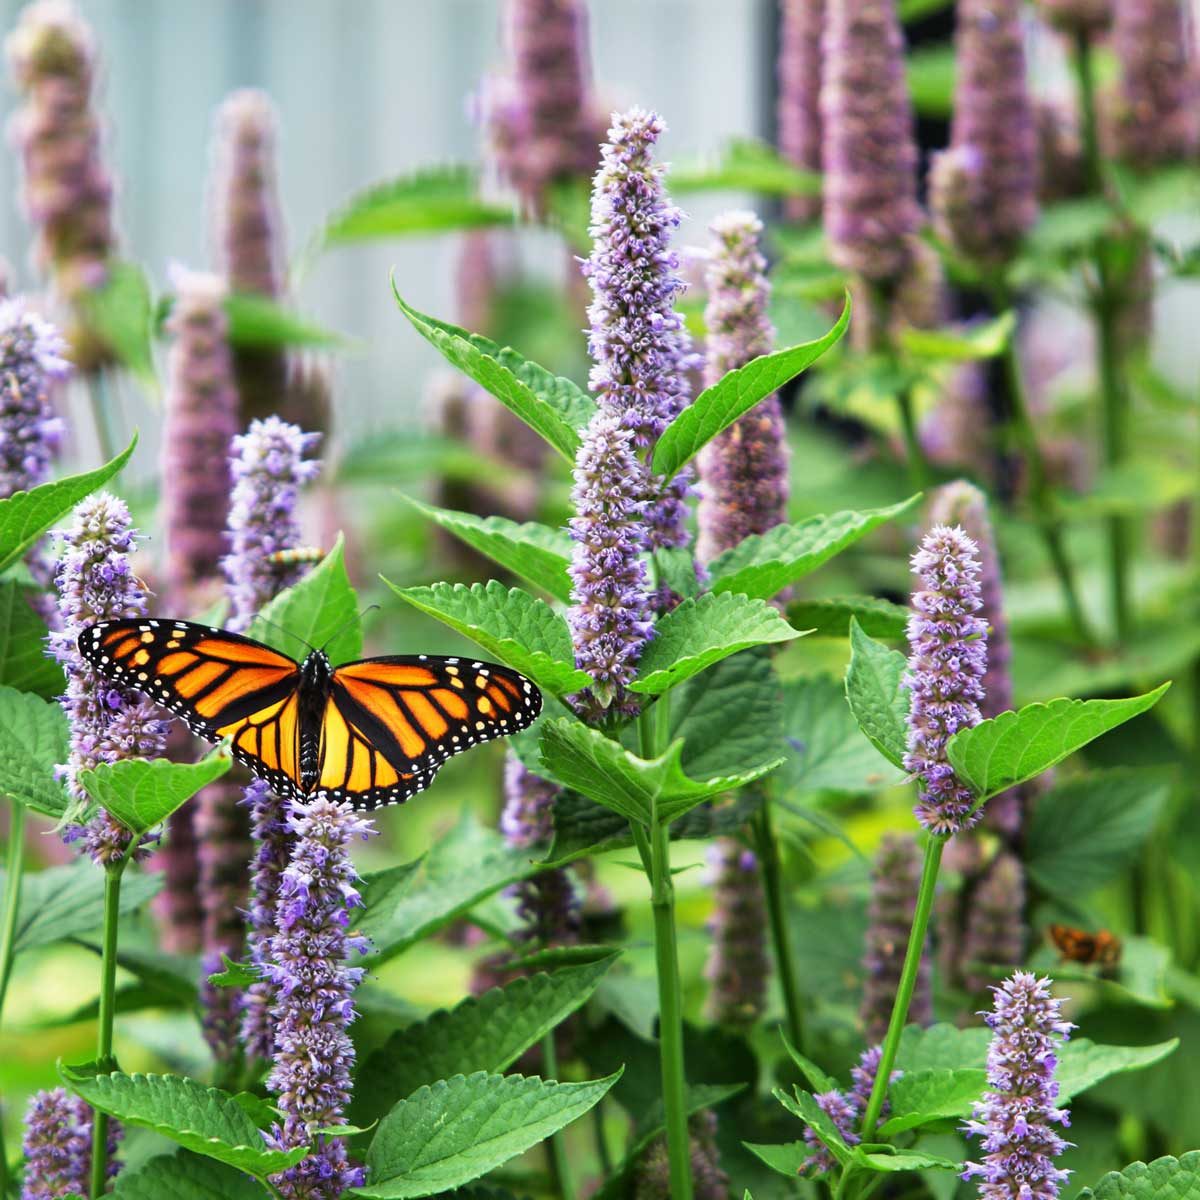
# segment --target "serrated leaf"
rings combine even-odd
[[[933,1068],[907,1072],[892,1083],[889,1094],[892,1116],[878,1129],[881,1136],[890,1138],[897,1133],[937,1121],[967,1117],[987,1087],[987,1072],[981,1068]]]
[[[798,628],[811,628],[815,636],[847,637],[849,633],[850,618],[856,618],[862,631],[874,638],[896,640],[905,636],[909,612],[907,608],[884,599],[868,596],[846,596],[796,601],[789,605],[787,611],[789,620]]]
[[[1171,792],[1171,780],[1168,774],[1130,768],[1111,770],[1062,781],[1040,797],[1032,812],[1026,835],[1026,872],[1039,886],[1051,894],[1078,900],[1121,875],[1132,863],[1157,823]]]
[[[810,1093],[796,1087],[791,1095],[780,1088],[775,1088],[772,1093],[786,1109],[809,1126],[838,1162],[844,1164],[852,1158],[852,1152],[833,1120],[820,1107]]]
[[[1200,1150],[1192,1150],[1178,1157],[1166,1156],[1156,1159],[1150,1163],[1136,1162],[1117,1172],[1111,1172],[1104,1176],[1094,1188],[1086,1187],[1079,1193],[1078,1200],[1200,1200]]]
[[[299,581],[276,596],[266,604],[250,626],[250,636],[294,658],[302,659],[307,652],[306,646],[323,648],[335,665],[360,658],[362,651],[362,634],[357,595],[349,580],[344,563],[344,541],[341,534],[328,554]]]
[[[573,464],[580,442],[580,434],[596,411],[594,401],[571,381],[554,375],[507,347],[500,347],[486,338],[419,312],[405,303],[396,291],[393,280],[393,291],[400,310],[418,332],[453,365],[481,385]]]
[[[0,686],[0,794],[8,796],[32,810],[58,821],[66,811],[68,800],[62,781],[55,777],[55,766],[66,762],[69,754],[69,728],[67,719],[60,705],[32,694]]]
[[[578,721],[560,719],[548,723],[542,732],[542,756],[556,779],[634,822],[670,822],[709,797],[733,791],[773,770],[782,760],[767,763],[745,773],[699,781],[685,775],[681,766],[682,743],[675,740],[661,757],[648,761],[632,754],[615,742]]]
[[[807,1171],[809,1160],[815,1152],[813,1147],[802,1141],[783,1144],[759,1144],[747,1142],[741,1143],[754,1155],[773,1170],[795,1181]]]
[[[509,666],[530,678],[538,687],[554,696],[567,696],[589,687],[592,678],[575,667],[571,634],[564,618],[543,601],[518,588],[507,588],[497,580],[471,585],[439,583],[429,587],[401,587],[384,580],[403,600],[468,637]]]
[[[396,1103],[422,1087],[456,1075],[469,1075],[478,1071],[499,1074],[586,1001],[618,955],[609,948],[604,958],[547,973],[540,972],[466,999],[450,1011],[441,1010],[422,1021],[398,1031],[368,1057],[356,1077],[355,1094],[347,1117],[360,1124],[382,1116]]]
[[[96,1108],[130,1125],[151,1129],[191,1151],[221,1162],[262,1179],[296,1164],[309,1154],[307,1146],[287,1151],[269,1149],[242,1098],[182,1076],[113,1073],[94,1075],[78,1073],[60,1063],[59,1074],[65,1085]]]
[[[780,1035],[784,1046],[793,1062],[815,1094],[831,1091],[838,1088],[838,1081],[826,1073],[813,1062],[798,1051],[781,1031]]]
[[[99,927],[103,917],[104,875],[88,860],[81,860],[68,865],[24,873],[14,940],[14,953],[68,939]],[[119,910],[123,914],[131,913],[154,897],[162,886],[162,874],[129,870],[122,881]]]
[[[294,346],[331,348],[346,344],[346,339],[263,295],[251,293],[234,293],[226,296],[223,305],[228,322],[228,339],[235,347],[263,348]]]
[[[153,353],[154,307],[147,275],[137,263],[110,261],[106,266],[106,278],[102,287],[83,291],[80,302],[88,322],[126,367],[145,384],[152,388],[157,387]]]
[[[848,293],[842,313],[835,325],[821,338],[759,357],[727,374],[715,384],[707,388],[667,426],[653,450],[652,469],[655,474],[671,478],[711,440],[768,396],[806,369],[840,339],[849,324],[851,303]]]
[[[868,637],[861,629],[855,619],[851,617],[850,630],[851,657],[846,676],[846,698],[862,732],[889,762],[898,769],[904,770],[903,759],[907,749],[907,718],[910,698],[902,683],[907,667],[906,656]]]
[[[919,494],[899,504],[875,510],[847,511],[811,517],[799,523],[776,526],[764,534],[747,537],[735,547],[717,557],[710,565],[713,592],[733,592],[768,599],[816,568],[881,525],[911,511],[921,498]]]
[[[481,517],[471,513],[442,509],[405,497],[408,503],[439,526],[479,552],[564,603],[571,600],[571,582],[567,570],[571,562],[573,542],[567,533],[535,522],[518,523],[499,516]]]
[[[931,1169],[961,1171],[962,1163],[916,1149],[895,1149],[888,1152],[871,1152],[860,1149],[855,1158],[855,1162],[875,1171],[889,1173]]]
[[[697,599],[684,600],[656,623],[654,636],[644,649],[638,664],[638,678],[628,689],[639,694],[659,695],[725,658],[753,646],[779,643],[803,636],[802,632],[792,628],[771,604],[740,595],[707,593]]]
[[[1008,711],[954,735],[947,744],[947,756],[959,777],[983,800],[1037,776],[1098,737],[1153,707],[1171,684],[1165,683],[1150,693],[1126,699],[1080,701],[1065,698],[1029,705],[1016,712]]]
[[[51,699],[62,694],[65,689],[65,678],[62,668],[47,652],[47,626],[31,605],[31,600],[39,593],[15,580],[0,580],[0,685]]]
[[[268,1194],[263,1185],[242,1172],[215,1160],[184,1151],[158,1155],[134,1167],[127,1167],[121,1171],[113,1185],[112,1195],[117,1200],[251,1200],[265,1200]]]
[[[220,956],[223,970],[207,974],[208,983],[218,987],[231,987],[246,989],[261,980],[260,970],[252,964],[236,961],[223,952]]]
[[[1016,321],[1015,314],[1010,310],[986,321],[975,323],[960,329],[929,329],[905,328],[899,334],[902,349],[914,357],[951,362],[976,361],[995,357],[1003,353],[1014,332]]]
[[[126,759],[79,772],[79,781],[93,800],[130,831],[140,836],[161,823],[203,788],[228,771],[233,760],[218,751],[195,763],[178,763],[163,759]]]
[[[5,571],[28,552],[37,540],[63,517],[81,500],[106,483],[124,467],[138,443],[135,434],[128,447],[107,464],[95,470],[43,484],[27,492],[19,492],[0,500],[0,572]]]
[[[381,1123],[367,1155],[368,1185],[350,1190],[353,1194],[385,1200],[432,1195],[471,1182],[544,1140],[591,1109],[619,1078],[619,1072],[604,1079],[582,1083],[559,1083],[516,1075],[507,1077],[480,1072],[436,1083],[399,1102]]]
[[[746,191],[775,196],[820,195],[821,178],[819,173],[799,168],[766,143],[747,139],[735,139],[725,146],[717,156],[697,162],[671,167],[669,183],[672,194],[721,190]]]

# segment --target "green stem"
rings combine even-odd
[[[96,1061],[99,1071],[112,1071],[115,1067],[112,1053],[115,1006],[119,906],[121,881],[129,857],[125,857],[105,867],[102,955]],[[92,1150],[91,1200],[98,1200],[105,1194],[107,1182],[109,1117],[98,1110],[94,1110]]]
[[[11,812],[6,860],[5,902],[3,926],[0,930],[0,1027],[2,1027],[4,1005],[12,969],[16,928],[19,912],[24,863],[25,835],[25,806],[13,798],[11,802]],[[7,1150],[4,1140],[2,1113],[0,1113],[0,1196],[6,1195],[9,1185]]]
[[[926,844],[919,892],[898,988],[882,1050],[881,1059],[861,1128],[863,1139],[870,1141],[878,1123],[898,1051],[900,1038],[905,1025],[923,954],[939,868],[946,838],[931,835]]]
[[[774,835],[769,797],[764,797],[762,805],[751,826],[761,869],[776,968],[784,998],[788,1036],[793,1046],[802,1053],[806,1053],[805,1029],[794,955],[788,933],[783,894],[781,862],[777,842]]]
[[[613,1173],[614,1166],[607,1141],[605,1129],[605,1098],[603,1097],[594,1105],[591,1111],[595,1144],[600,1164],[602,1177],[608,1179]]]
[[[577,1193],[570,1157],[566,1147],[564,1133],[561,1129],[552,1135],[549,1142],[551,1166],[562,1200],[575,1200]],[[554,1032],[552,1029],[542,1040],[543,1061],[543,1076],[548,1079],[558,1079],[558,1067]]]
[[[87,374],[87,387],[99,448],[103,462],[110,462],[116,455],[117,451],[112,426],[112,393],[106,383],[103,371],[95,370]]]
[[[918,435],[913,404],[912,390],[906,384],[897,395],[897,400],[906,450],[911,484],[914,491],[924,491],[928,485],[930,478],[929,468]]]

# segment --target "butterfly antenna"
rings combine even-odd
[[[321,648],[322,651],[341,634],[344,630],[357,621],[361,621],[364,616],[369,612],[380,608],[380,604],[372,604],[367,606],[360,612],[345,622],[333,633],[326,639]]]
[[[260,612],[255,619],[302,643],[310,651],[315,651],[318,649],[300,635],[278,623],[264,616]]]

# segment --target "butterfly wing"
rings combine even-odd
[[[1085,931],[1061,924],[1050,924],[1049,931],[1051,938],[1064,961],[1088,964],[1095,961],[1096,951],[1096,938]]]
[[[357,805],[370,808],[401,801],[427,786],[446,759],[483,742],[520,731],[535,721],[543,703],[539,692],[526,677],[496,664],[460,658],[424,655],[383,657],[354,662],[336,669],[322,724],[318,788],[339,799],[349,799]]]
[[[189,622],[136,618],[93,624],[80,635],[79,647],[82,657],[106,677],[140,691],[182,719],[194,734],[212,742],[230,737],[232,755],[284,795],[299,795],[299,668],[294,660],[249,638]]]

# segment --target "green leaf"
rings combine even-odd
[[[160,1154],[136,1166],[123,1168],[114,1184],[112,1194],[115,1200],[211,1200],[266,1200],[268,1194],[263,1185],[242,1172],[214,1160],[184,1151],[173,1154]]]
[[[142,268],[133,262],[111,261],[106,265],[106,282],[100,289],[84,291],[81,298],[81,305],[89,324],[129,370],[150,388],[158,388],[153,355],[155,310],[148,281]]]
[[[1058,1050],[1059,1065],[1055,1075],[1060,1084],[1058,1102],[1065,1103],[1111,1076],[1147,1068],[1171,1055],[1179,1047],[1179,1039],[1175,1038],[1162,1043],[1140,1046],[1120,1046],[1095,1044],[1087,1039],[1073,1038]]]
[[[346,205],[330,217],[316,239],[318,247],[382,238],[510,224],[514,221],[513,207],[486,201],[478,195],[478,173],[469,167],[449,166],[424,169],[377,184],[351,198]]]
[[[846,697],[860,729],[887,760],[900,770],[904,770],[903,760],[907,747],[907,718],[909,707],[909,694],[901,685],[908,664],[904,655],[875,641],[863,632],[855,619],[851,618],[850,626],[851,658],[846,677]]]
[[[591,1109],[619,1078],[619,1073],[600,1080],[578,1083],[560,1083],[527,1077],[490,1075],[483,1071],[434,1084],[399,1102],[382,1122],[367,1154],[368,1185],[352,1190],[353,1194],[385,1200],[432,1195],[471,1182],[541,1142]]]
[[[762,600],[739,595],[707,593],[697,599],[686,599],[657,622],[654,637],[647,645],[638,664],[638,678],[628,689],[636,693],[658,695],[731,655],[754,646],[784,642],[802,636],[783,619],[776,608]]]
[[[789,792],[813,792],[827,790],[856,793],[893,785],[903,781],[905,774],[886,761],[861,731],[847,702],[845,687],[831,676],[791,679],[783,685],[784,730],[788,741],[788,759],[780,777]]]
[[[486,338],[419,312],[407,305],[395,290],[394,280],[393,291],[400,310],[418,332],[453,365],[482,386],[536,432],[573,465],[580,442],[580,434],[596,411],[595,403],[570,380],[555,376],[535,363],[528,361],[511,348],[501,348]]]
[[[66,1086],[101,1111],[128,1124],[151,1129],[191,1151],[216,1160],[262,1179],[296,1164],[309,1154],[307,1146],[287,1151],[268,1149],[245,1101],[254,1101],[252,1107],[258,1116],[272,1111],[254,1097],[236,1096],[185,1077],[171,1075],[110,1073],[94,1075],[78,1072],[59,1063],[59,1075]]]
[[[346,339],[341,335],[328,330],[265,296],[252,293],[236,293],[226,296],[223,306],[228,320],[228,339],[235,347],[268,348],[293,346],[331,348],[345,344]]]
[[[807,1171],[808,1161],[814,1152],[814,1148],[801,1140],[785,1144],[758,1144],[747,1142],[741,1143],[771,1169],[794,1180],[800,1177]]]
[[[736,139],[723,148],[719,157],[674,167],[670,171],[669,184],[672,194],[722,190],[747,191],[772,196],[820,195],[822,177],[817,173],[799,168],[766,143],[745,139]]]
[[[65,691],[65,677],[61,666],[47,654],[46,639],[48,631],[45,623],[31,605],[31,600],[40,593],[14,580],[0,580],[0,685],[51,699]]]
[[[0,572],[5,571],[28,552],[41,536],[61,519],[81,500],[106,483],[124,467],[137,444],[136,434],[126,449],[105,465],[92,471],[43,484],[27,492],[19,492],[0,500]]]
[[[767,763],[742,774],[696,781],[684,774],[681,765],[682,742],[675,741],[661,757],[648,761],[633,755],[613,740],[577,721],[560,719],[546,723],[541,742],[543,758],[556,779],[627,818],[641,823],[670,822],[709,797],[735,790],[773,770],[782,760]]]
[[[471,513],[442,509],[405,497],[408,503],[439,526],[473,548],[563,603],[570,603],[571,583],[567,570],[571,562],[573,542],[567,533],[535,522],[518,523],[500,516],[480,517]]]
[[[919,47],[907,56],[906,64],[907,80],[914,108],[919,115],[937,118],[949,118],[953,106],[954,70],[954,59],[953,48],[948,45],[933,45]]]
[[[140,836],[161,823],[203,788],[228,771],[233,760],[218,751],[195,763],[178,763],[163,759],[126,759],[79,772],[79,780],[91,798],[134,834]]]
[[[464,1000],[451,1011],[440,1010],[419,1023],[394,1032],[385,1044],[368,1056],[356,1078],[355,1096],[347,1117],[355,1123],[365,1123],[380,1117],[419,1088],[456,1075],[469,1075],[478,1071],[499,1074],[585,1002],[619,955],[610,949],[600,959],[548,973],[540,972]]]
[[[936,330],[905,328],[900,332],[900,342],[903,349],[914,357],[952,362],[977,361],[996,357],[1003,353],[1014,332],[1016,323],[1015,313],[1010,310],[990,320],[972,324],[962,329],[944,329]]]
[[[907,608],[884,599],[868,596],[847,596],[795,601],[788,606],[787,615],[792,624],[800,628],[811,628],[815,636],[846,637],[849,633],[850,618],[855,618],[863,632],[874,638],[897,641],[905,636],[909,612]]]
[[[961,779],[983,800],[1037,776],[1098,737],[1153,707],[1171,684],[1165,683],[1150,693],[1126,699],[1081,701],[1064,698],[1028,705],[1016,712],[1008,711],[954,735],[947,744],[947,757]]]
[[[1086,1187],[1079,1193],[1078,1200],[1200,1200],[1200,1150],[1192,1150],[1178,1157],[1165,1156],[1148,1163],[1136,1162],[1119,1171],[1106,1174],[1094,1188]]]
[[[1119,876],[1133,863],[1150,833],[1154,830],[1170,795],[1171,781],[1169,774],[1128,767],[1065,780],[1037,799],[1026,834],[1026,872],[1039,887],[1054,895],[1078,901]]]
[[[888,1139],[897,1133],[937,1121],[966,1117],[987,1088],[987,1072],[981,1068],[934,1068],[904,1073],[890,1088],[891,1115],[878,1132]]]
[[[849,511],[811,517],[796,524],[779,525],[764,534],[747,537],[739,545],[717,557],[710,565],[713,591],[743,593],[753,597],[769,599],[881,525],[912,510],[921,498],[919,494],[899,504],[875,510]]]
[[[590,686],[590,676],[576,668],[570,631],[564,618],[543,601],[518,588],[507,588],[497,580],[471,585],[438,583],[430,587],[401,587],[383,580],[408,603],[468,637],[509,666],[530,678],[538,687],[556,696],[567,696]]]
[[[339,534],[337,541],[326,557],[294,585],[275,596],[252,622],[248,635],[292,657],[302,659],[307,652],[306,646],[323,648],[335,665],[360,658],[362,651],[362,635],[357,594],[351,585],[345,567],[343,537]]]
[[[1118,465],[1101,470],[1084,494],[1064,491],[1055,500],[1065,520],[1071,521],[1109,516],[1136,516],[1166,508],[1190,495],[1194,486],[1192,472],[1160,455],[1128,460]]]
[[[9,796],[32,810],[56,820],[60,820],[67,808],[68,798],[62,782],[55,777],[55,767],[67,761],[69,754],[69,726],[61,705],[32,694],[3,685],[0,689],[0,794]]]
[[[887,1173],[933,1169],[961,1171],[962,1163],[916,1149],[899,1149],[889,1148],[887,1152],[870,1152],[860,1149],[855,1157],[856,1163],[875,1171]]]
[[[213,972],[208,975],[208,982],[214,986],[247,989],[262,978],[259,969],[251,964],[235,961],[222,952],[221,959],[223,969],[218,972]]]
[[[786,1050],[794,1063],[814,1093],[827,1092],[838,1088],[838,1081],[833,1077],[827,1074],[813,1062],[798,1051],[791,1043],[785,1035],[781,1032],[780,1036]]]
[[[731,371],[715,384],[706,389],[667,426],[653,451],[652,470],[658,475],[671,478],[698,453],[702,447],[773,392],[801,373],[841,338],[849,324],[851,302],[848,295],[843,310],[836,324],[821,338],[756,358],[744,366]]]
[[[820,1107],[811,1094],[797,1087],[791,1095],[779,1088],[773,1089],[773,1094],[788,1111],[808,1125],[837,1161],[844,1165],[853,1157],[853,1153],[831,1118]]]
[[[97,928],[102,924],[104,876],[89,860],[79,860],[68,866],[58,866],[24,874],[14,939],[14,953],[65,940]],[[149,901],[162,887],[162,874],[128,870],[124,876],[120,897],[119,911],[123,914],[131,913]]]

